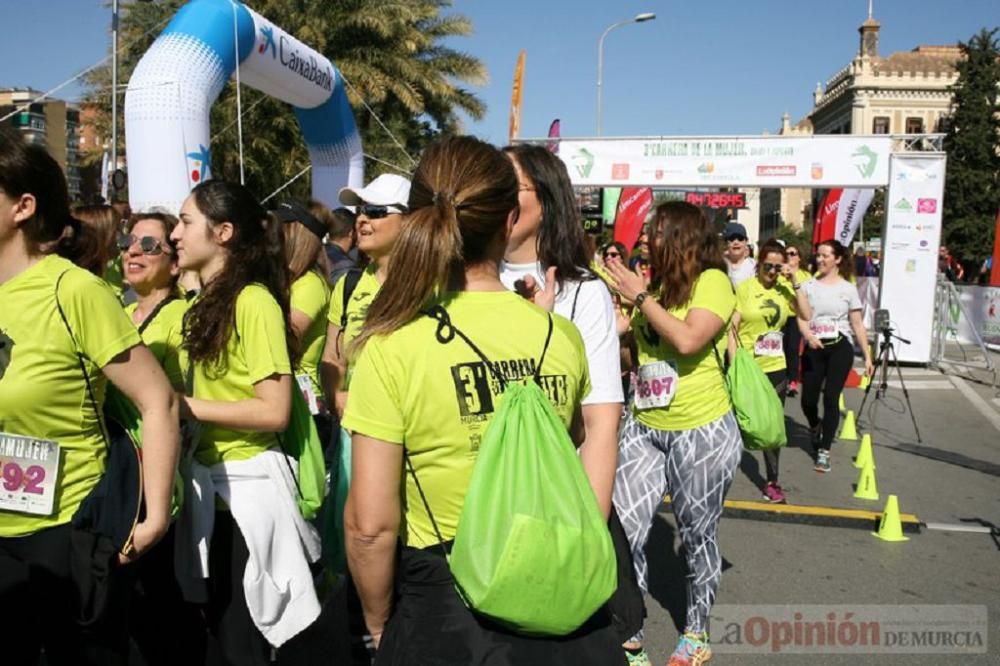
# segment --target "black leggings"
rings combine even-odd
[[[799,381],[800,349],[802,338],[796,319],[793,315],[787,321],[783,331],[783,345],[786,362],[787,377],[790,382]]]
[[[70,571],[70,525],[66,524],[21,537],[0,537],[0,630],[4,639],[3,664],[36,664],[43,646],[49,666],[109,665],[126,664],[128,659],[127,612],[132,570],[128,567],[114,568],[111,601],[103,617],[93,626],[82,628],[77,624],[78,596]]]
[[[765,463],[767,478],[768,483],[778,483],[778,468],[780,448],[763,449],[763,456]],[[783,406],[784,406],[788,387],[789,376],[785,369],[766,373],[767,378],[771,381]]]
[[[821,349],[807,348],[803,355],[803,381],[801,405],[810,427],[815,428],[819,423],[818,406],[821,389],[823,393],[822,439],[819,448],[829,450],[836,435],[840,420],[839,399],[853,364],[853,348],[849,339],[843,337],[837,342]]]

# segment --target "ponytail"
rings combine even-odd
[[[408,205],[410,213],[406,216],[386,268],[387,278],[368,311],[364,327],[351,346],[351,353],[357,353],[372,336],[390,334],[415,318],[437,292],[464,280],[464,268],[485,261],[492,243],[503,233],[508,216],[518,203],[518,181],[511,162],[495,147],[472,137],[448,137],[433,144],[425,150],[414,174]]]

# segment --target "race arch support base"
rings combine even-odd
[[[212,177],[211,160],[210,108],[239,66],[240,82],[293,106],[312,164],[312,197],[334,205],[340,187],[363,185],[363,156],[360,138],[339,72],[329,60],[236,0],[192,0],[183,6],[142,58],[129,82],[125,103],[125,113],[130,205],[135,212],[160,208],[176,213],[193,186]]]

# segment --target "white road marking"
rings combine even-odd
[[[980,396],[970,387],[966,381],[956,375],[950,375],[949,380],[990,423],[1000,432],[1000,414],[995,410]]]

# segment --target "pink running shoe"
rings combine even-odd
[[[764,499],[771,503],[786,503],[786,497],[780,485],[774,482],[768,482],[763,492],[763,499]]]

